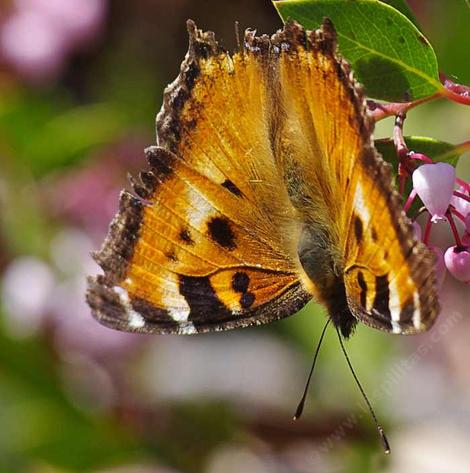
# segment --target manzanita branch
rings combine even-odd
[[[403,132],[403,128],[406,117],[406,112],[402,112],[397,114],[395,119],[395,123],[393,131],[393,139],[397,154],[400,160],[408,155],[409,151],[404,138]]]
[[[408,111],[424,103],[441,98],[447,98],[455,102],[466,105],[470,105],[470,87],[456,83],[447,78],[442,72],[439,75],[443,87],[439,91],[432,95],[414,101],[404,102],[381,103],[370,99],[367,100],[367,105],[371,116],[376,122],[388,117],[404,114]]]
[[[439,76],[442,83],[444,87],[440,94],[445,97],[458,103],[466,105],[470,105],[470,87],[460,84],[455,83],[449,79],[442,73],[440,73]]]
[[[409,150],[404,139],[403,130],[404,124],[406,117],[406,113],[399,113],[395,118],[395,123],[393,131],[393,140],[397,155],[399,159],[398,169],[399,183],[399,190],[400,194],[404,193],[406,181],[411,172],[409,168],[409,159],[408,161]],[[410,203],[411,206],[412,199]]]
[[[379,121],[390,116],[394,116],[406,114],[407,111],[429,101],[442,97],[441,93],[436,93],[436,94],[413,101],[407,102],[379,103],[371,99],[366,100],[370,116],[374,119],[375,122]]]

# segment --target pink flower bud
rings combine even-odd
[[[470,248],[470,232],[466,232],[462,235],[461,240],[461,241],[464,246],[469,246]]]
[[[445,253],[445,263],[447,268],[452,275],[458,280],[466,283],[470,283],[470,247],[460,247],[454,246],[447,249]]]
[[[430,246],[429,249],[435,254],[436,258],[435,268],[436,274],[436,283],[438,290],[442,287],[446,274],[446,268],[444,259],[444,255],[443,251],[439,248],[435,246]]]
[[[424,164],[417,168],[413,173],[413,183],[414,187],[425,206],[432,216],[432,221],[435,222],[440,219],[444,218],[454,191],[455,179],[456,175],[454,167],[446,163],[437,163],[435,164]]]

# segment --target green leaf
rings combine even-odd
[[[329,17],[333,22],[337,31],[339,49],[341,53],[351,64],[357,78],[364,86],[369,97],[396,102],[414,100],[432,95],[442,88],[439,80],[437,59],[433,49],[426,38],[406,16],[391,6],[376,0],[281,0],[273,2],[283,20],[295,19],[308,29],[317,29],[324,17]],[[393,1],[395,6],[402,2]]]
[[[413,12],[405,0],[379,0],[383,3],[387,4],[391,6],[400,12],[404,15],[419,29],[419,25],[415,16]]]

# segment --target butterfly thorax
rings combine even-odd
[[[297,247],[298,256],[302,267],[318,293],[316,298],[326,306],[330,316],[335,325],[340,328],[345,337],[349,336],[357,320],[351,313],[347,301],[343,276],[345,267],[335,223],[341,211],[340,205],[345,204],[334,198],[337,193],[334,181],[323,176],[329,171],[321,166],[321,151],[315,146],[308,148],[301,146],[301,137],[296,127],[285,124],[283,132],[287,139],[279,140],[276,149],[279,155],[277,159],[281,165],[283,178],[286,183],[287,193],[301,223],[301,230]]]

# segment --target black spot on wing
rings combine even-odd
[[[379,241],[378,240],[378,235],[376,229],[373,227],[372,226],[371,232],[372,240],[375,242]]]
[[[234,291],[243,293],[247,291],[250,279],[247,273],[239,271],[235,273],[232,279],[232,287]]]
[[[234,291],[241,293],[240,305],[243,309],[247,309],[252,306],[255,301],[255,295],[248,291],[250,279],[247,273],[240,271],[235,273],[232,279],[232,287]]]
[[[357,276],[357,280],[360,288],[361,288],[360,299],[361,306],[366,309],[367,297],[367,283],[366,283],[362,272],[360,271],[359,271]]]
[[[357,241],[360,242],[362,241],[363,233],[363,224],[361,219],[357,216],[358,215],[354,216],[354,228],[355,236]]]
[[[194,245],[194,241],[188,229],[182,229],[179,234],[179,239],[184,243],[188,245]]]
[[[252,292],[247,292],[241,295],[240,304],[243,309],[247,309],[251,307],[255,301],[255,296]]]
[[[222,183],[222,186],[228,190],[234,195],[237,197],[242,197],[242,195],[243,195],[241,191],[231,180],[227,179]]]
[[[231,317],[231,313],[218,297],[208,277],[202,277],[180,276],[179,283],[179,290],[181,294],[187,302],[190,308],[188,319],[193,322],[197,329],[198,323],[205,324],[212,322],[220,322]]]
[[[233,251],[236,247],[235,236],[229,222],[227,218],[221,217],[213,217],[208,223],[208,231],[210,238],[223,247]]]
[[[165,254],[166,257],[169,261],[176,262],[178,261],[178,259],[175,252],[174,251],[170,251]]]
[[[389,305],[390,295],[388,280],[388,273],[383,276],[376,276],[375,281],[376,286],[375,289],[375,296],[373,305],[373,309],[374,309],[383,316],[387,317],[391,317]]]

